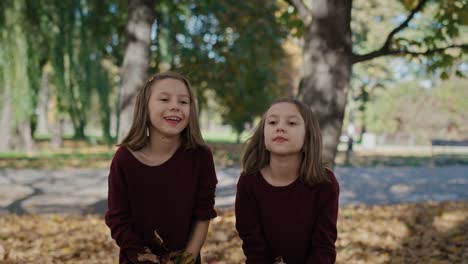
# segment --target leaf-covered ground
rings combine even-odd
[[[468,263],[468,202],[443,202],[441,203],[407,204],[380,206],[349,206],[340,208],[339,225],[339,238],[337,242],[337,263]],[[32,215],[21,216],[13,215],[2,215],[0,219],[0,263],[117,263],[117,249],[110,237],[107,228],[100,216]],[[202,251],[204,263],[243,263],[244,259],[240,242],[234,229],[235,218],[232,210],[219,210],[219,217],[213,220],[206,243]]]

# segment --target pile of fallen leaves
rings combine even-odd
[[[444,202],[440,203],[408,204],[381,206],[349,206],[340,208],[338,228],[339,236],[337,243],[337,263],[462,263],[468,261],[468,202]],[[30,215],[24,216],[4,215],[0,218],[0,263],[118,263],[118,249],[109,236],[109,232],[100,216]],[[220,216],[212,221],[207,240],[202,251],[203,263],[217,264],[244,263],[244,256],[241,249],[241,243],[234,228],[235,220],[233,209],[219,211]]]

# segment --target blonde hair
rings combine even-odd
[[[280,99],[272,103],[268,109],[278,103],[290,103],[295,105],[305,122],[305,134],[302,157],[299,170],[299,178],[303,181],[310,185],[330,180],[327,174],[327,164],[322,161],[322,139],[321,132],[318,121],[311,109],[297,99],[288,99]],[[246,175],[256,173],[269,164],[270,160],[270,154],[265,145],[264,138],[264,129],[267,110],[262,117],[253,134],[248,141],[242,157],[242,171],[241,175]]]
[[[118,146],[124,146],[129,148],[134,151],[140,150],[149,143],[149,138],[146,133],[147,130],[151,125],[149,114],[148,105],[153,85],[159,81],[165,79],[173,79],[178,80],[184,83],[188,91],[190,103],[190,112],[188,125],[181,133],[181,145],[186,149],[190,149],[199,146],[206,146],[201,134],[199,126],[198,117],[194,94],[188,79],[178,73],[170,72],[166,72],[153,75],[147,80],[143,88],[140,89],[137,95],[133,121],[132,125],[127,135]]]

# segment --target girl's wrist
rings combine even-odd
[[[197,258],[198,254],[198,252],[194,252],[193,250],[186,249],[185,251],[189,254],[195,259]]]

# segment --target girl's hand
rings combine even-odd
[[[194,264],[196,260],[194,256],[190,253],[186,251],[182,250],[178,251],[172,252],[170,254],[170,259],[174,261],[172,262],[175,264]]]
[[[279,257],[276,257],[275,260],[274,264],[286,264],[286,261],[285,263],[283,259],[280,255]]]
[[[143,262],[147,261],[148,262],[160,264],[160,261],[158,256],[152,253],[150,249],[146,247],[145,246],[144,253],[137,253],[137,259],[139,262]]]

